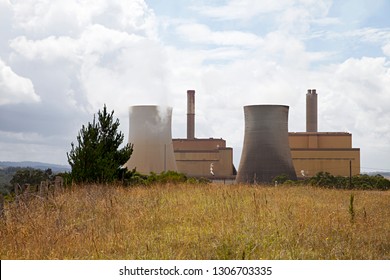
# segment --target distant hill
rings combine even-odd
[[[15,162],[4,161],[0,161],[0,169],[3,169],[9,167],[29,167],[37,169],[45,170],[50,168],[54,173],[56,173],[70,171],[70,167],[66,165],[62,165],[46,163],[29,161]]]

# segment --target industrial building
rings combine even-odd
[[[333,175],[346,176],[360,174],[360,148],[352,148],[352,134],[345,132],[318,132],[318,96],[315,89],[309,89],[306,95],[306,132],[289,132],[289,142],[293,163],[297,177],[310,177],[315,175],[319,172],[328,172]]]
[[[306,95],[306,132],[288,132],[288,142],[290,153],[286,152],[283,142],[285,131],[288,127],[288,109],[283,116],[276,116],[274,110],[286,110],[282,108],[270,107],[271,111],[260,112],[256,110],[264,110],[263,105],[247,106],[245,117],[253,116],[250,126],[257,130],[260,126],[263,131],[257,134],[248,131],[247,141],[252,142],[249,146],[244,143],[244,147],[236,181],[252,182],[256,181],[269,181],[270,177],[278,173],[284,173],[293,179],[313,176],[320,172],[328,172],[333,175],[347,176],[360,174],[360,148],[352,148],[352,134],[345,132],[318,132],[318,95],[315,89],[309,89]],[[187,139],[173,139],[173,147],[178,171],[190,176],[211,178],[234,179],[237,172],[233,164],[233,149],[226,146],[226,141],[222,139],[207,138],[203,139],[195,138],[195,90],[187,90]],[[295,176],[291,174],[289,166],[290,155],[295,172]],[[272,157],[272,149],[280,151],[278,153],[274,152]],[[271,172],[270,166],[275,167]],[[276,134],[276,128],[280,128]],[[280,130],[282,124],[283,131]],[[263,127],[267,127],[266,132]]]
[[[347,132],[318,132],[318,96],[315,89],[309,89],[306,95],[306,132],[288,132],[288,115],[289,107],[282,105],[256,105],[244,106],[245,124],[244,143],[238,173],[233,163],[233,149],[226,146],[226,140],[219,138],[195,138],[195,90],[187,90],[187,138],[181,138],[171,139],[171,122],[172,108],[162,108],[158,106],[134,106],[130,108],[130,119],[129,142],[134,144],[134,152],[126,165],[128,169],[136,168],[140,172],[146,174],[152,172],[159,173],[163,171],[172,170],[180,172],[192,177],[202,177],[217,180],[226,180],[251,183],[258,182],[270,182],[274,176],[285,174],[291,179],[315,176],[319,172],[328,172],[333,175],[346,176],[360,174],[360,148],[352,148],[352,135]]]
[[[195,138],[195,90],[187,90],[187,138],[180,138],[172,139],[174,152],[178,171],[192,177],[202,177],[217,180],[234,180],[236,174],[236,170],[233,164],[233,149],[230,147],[226,147],[226,142],[224,139],[208,138]]]
[[[226,142],[224,139],[206,138],[201,139],[173,139],[174,152],[178,171],[192,177],[202,177],[217,180],[234,180],[236,172],[233,163],[233,149],[230,147],[226,147]]]

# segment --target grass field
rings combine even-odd
[[[372,191],[336,190],[311,187],[269,187],[238,185],[211,185],[165,185],[149,187],[124,188],[115,186],[98,186],[94,185],[75,187],[47,200],[39,198],[7,204],[5,218],[0,221],[0,259],[9,259],[175,259],[367,259],[390,259],[390,191]]]

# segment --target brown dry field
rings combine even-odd
[[[48,199],[36,198],[5,204],[5,216],[0,222],[0,259],[122,259],[161,260],[260,259],[315,259],[352,259],[356,260],[381,259],[390,259],[390,191],[368,191],[323,189],[309,186],[303,187],[282,186],[276,187],[237,185],[190,185],[177,185],[160,185],[149,187],[124,188],[117,186],[88,185],[75,187]],[[355,198],[351,206],[351,194]]]

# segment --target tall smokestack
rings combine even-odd
[[[317,117],[318,113],[317,96],[316,89],[308,89],[308,91],[306,95],[306,132],[318,132],[318,122]]]
[[[187,90],[187,139],[194,139],[195,137],[195,90]]]

